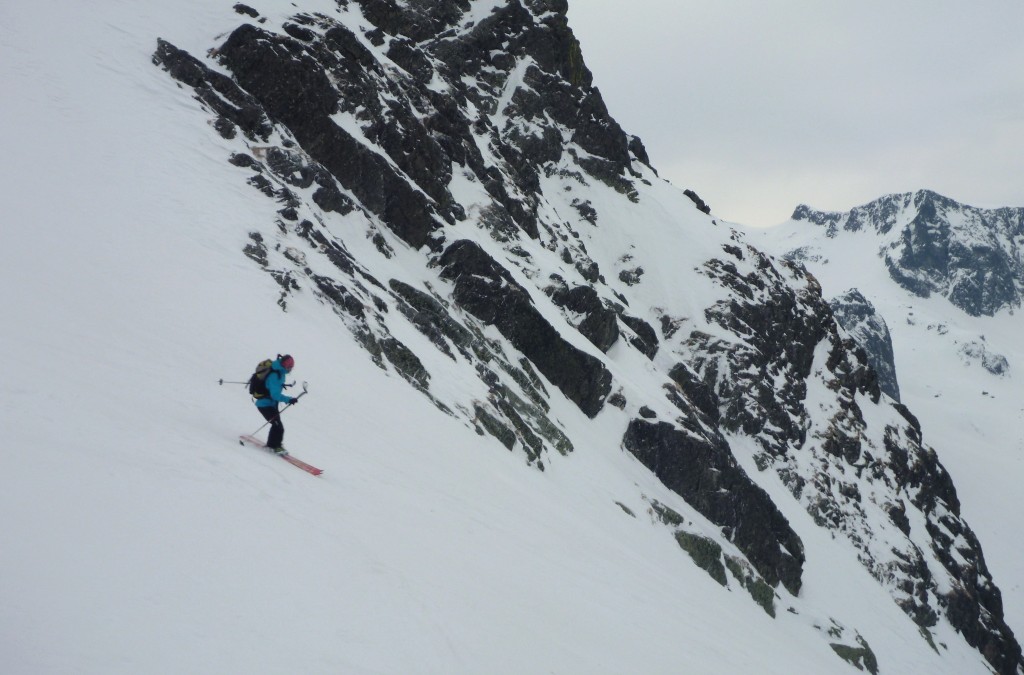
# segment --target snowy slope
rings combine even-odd
[[[857,560],[851,544],[818,527],[770,471],[759,478],[802,539],[808,555],[799,598],[781,590],[774,620],[735,585],[726,591],[690,561],[655,514],[654,501],[681,513],[691,528],[717,537],[717,529],[619,446],[626,417],[611,409],[591,420],[557,392],[550,405],[577,448],[568,456],[548,452],[543,473],[435,405],[394,372],[376,367],[351,332],[310,293],[294,293],[281,312],[278,283],[240,254],[254,225],[273,221],[277,205],[254,192],[226,160],[240,145],[215,134],[202,107],[151,62],[158,35],[199,56],[240,21],[228,2],[61,2],[0,7],[0,81],[4,86],[5,158],[0,174],[4,197],[0,342],[7,358],[7,386],[3,389],[0,488],[0,665],[5,673],[622,673],[853,673],[828,643],[862,636],[886,672],[987,673],[979,655],[940,623],[934,650]],[[677,295],[679,312],[699,316],[714,294],[706,277],[689,274],[718,244],[689,236],[693,229],[711,226],[676,189],[652,179],[642,225],[631,202],[608,189],[588,195],[604,220],[628,224],[591,243],[591,254],[620,262],[632,246],[654,280],[635,294],[650,303]],[[310,395],[287,414],[287,443],[298,456],[326,470],[318,479],[233,440],[262,423],[240,386],[216,382],[245,379],[257,359],[286,350],[297,357],[296,378],[310,382]],[[980,488],[950,458],[968,512],[1001,576],[1008,563]],[[437,352],[421,349],[437,399],[472,402],[481,385]],[[631,394],[661,382],[649,363],[620,344],[609,355],[617,384]],[[392,238],[396,256],[373,271],[408,274],[413,253]],[[268,2],[260,9],[274,23],[293,13],[292,3]],[[500,255],[494,241],[463,223],[459,233]],[[737,437],[733,449],[754,476],[753,449]],[[333,1],[303,0],[303,10],[341,14]],[[395,319],[390,326],[414,347],[427,341]],[[476,185],[465,184],[458,199],[469,208]],[[490,0],[472,3],[473,16],[486,16]],[[358,213],[332,227],[362,227]],[[925,396],[904,377],[904,396]],[[553,322],[559,312],[535,298]],[[577,348],[597,351],[577,335]]]
[[[985,544],[986,559],[1004,593],[1008,622],[1019,631],[1024,625],[1024,546],[1017,534],[1024,525],[1020,511],[1012,503],[1024,469],[1024,404],[1021,399],[1024,356],[1019,335],[1024,325],[1018,311],[1008,307],[991,316],[971,316],[938,293],[924,299],[900,287],[889,274],[883,255],[899,240],[903,227],[917,214],[910,208],[886,220],[864,222],[862,229],[854,230],[817,226],[801,218],[768,230],[749,229],[751,240],[780,256],[799,250],[798,257],[821,282],[826,297],[833,297],[855,287],[872,303],[890,328],[901,399],[920,419],[928,444],[934,447],[956,483],[963,510]],[[954,220],[971,222],[971,207],[961,207],[967,214]],[[887,222],[894,228],[883,235],[875,228]],[[991,238],[997,232],[981,232],[978,237]]]

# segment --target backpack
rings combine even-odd
[[[249,394],[255,398],[264,398],[269,396],[269,392],[266,384],[266,378],[271,371],[273,362],[270,358],[260,362],[251,376],[249,380]]]

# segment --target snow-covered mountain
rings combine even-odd
[[[792,220],[821,226],[831,239],[840,234],[867,230],[876,234],[882,256],[892,279],[903,288],[925,299],[933,293],[941,295],[972,316],[990,316],[1005,308],[1019,307],[1024,289],[1024,208],[981,209],[964,205],[925,189],[914,193],[890,195],[844,213],[816,211],[805,205],[797,207]]]
[[[311,0],[225,5],[188,2],[5,7],[1,80],[23,94],[9,104],[14,128],[2,181],[13,203],[5,233],[3,274],[18,291],[3,300],[12,383],[4,396],[3,502],[5,552],[0,558],[0,650],[7,672],[667,673],[1019,672],[1022,656],[982,549],[999,548],[1002,575],[1019,581],[994,531],[994,500],[959,464],[951,473],[915,409],[923,379],[903,365],[901,334],[884,304],[867,290],[841,306],[875,306],[879,317],[838,307],[804,266],[760,252],[749,236],[713,217],[698,197],[659,180],[639,139],[625,133],[605,107],[567,21],[565,0]],[[261,422],[237,381],[274,351],[293,353],[311,394],[287,414],[286,446],[326,472],[317,479],[234,441]],[[902,404],[883,393],[882,365],[857,342],[888,323]]]

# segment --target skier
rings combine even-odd
[[[284,427],[280,417],[279,403],[284,403],[290,405],[297,403],[298,398],[285,395],[283,391],[286,376],[294,368],[294,360],[292,356],[287,354],[279,357],[271,363],[270,370],[264,379],[266,395],[255,395],[255,405],[264,418],[271,424],[266,447],[279,454],[283,454],[287,452],[282,444],[284,433]]]

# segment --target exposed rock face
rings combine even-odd
[[[720,399],[723,428],[754,437],[764,451],[756,459],[760,467],[772,467],[819,525],[844,534],[859,551],[857,556],[917,624],[928,629],[943,616],[1001,672],[1012,673],[1022,664],[1020,648],[1002,617],[1002,597],[993,582],[977,539],[959,514],[960,505],[950,477],[923,440],[919,421],[903,406],[881,400],[876,371],[869,366],[865,352],[851,340],[843,338],[816,281],[796,264],[783,262],[781,268],[755,249],[734,252],[734,261],[708,261],[706,272],[730,289],[730,297],[707,310],[709,319],[731,330],[737,338],[728,341],[694,332],[688,342],[694,354],[691,364]],[[912,507],[925,525],[912,528],[905,514]],[[868,407],[886,423],[870,425],[864,411]],[[967,597],[977,611],[964,613],[959,606]],[[873,544],[881,536],[890,544],[883,550]],[[817,401],[815,410],[807,407],[808,401]],[[775,395],[763,385],[772,382]]]
[[[506,270],[490,257],[475,243],[463,240],[453,243],[440,258],[441,278],[455,281],[454,298],[459,305],[487,325],[495,325],[508,340],[538,367],[540,371],[587,415],[593,417],[598,413],[611,388],[611,375],[599,360],[581,351],[565,341],[534,307],[528,292],[516,282]]]
[[[724,440],[697,437],[668,423],[652,423],[637,418],[630,423],[622,444],[647,466],[668,486],[681,495],[712,522],[723,527],[726,537],[740,548],[762,576],[773,586],[780,582],[793,594],[799,594],[804,559],[802,543],[765,492],[753,483],[736,462]]]
[[[877,374],[880,388],[894,400],[899,401],[900,397],[891,337],[887,324],[871,303],[856,289],[852,289],[828,302],[838,322],[866,352],[868,361]]]
[[[1021,245],[1024,232],[1024,208],[980,209],[964,205],[925,189],[915,193],[891,195],[844,213],[823,213],[802,205],[793,213],[793,219],[811,222],[826,228],[830,236],[836,236],[842,231],[872,230],[885,236],[882,254],[893,279],[907,290],[926,298],[933,292],[942,295],[970,315],[992,315],[1004,308],[1019,306],[1024,290],[1024,250]]]
[[[216,129],[227,138],[233,138],[237,126],[250,138],[266,141],[272,131],[271,122],[256,99],[239,87],[231,78],[212,71],[204,64],[187,53],[162,40],[158,40],[158,46],[153,58],[154,64],[164,67],[172,77],[193,89],[197,98],[212,109],[217,114]]]
[[[393,170],[389,162],[346,131],[333,120],[341,100],[376,100],[373,84],[361,72],[355,76],[337,58],[353,40],[344,28],[337,26],[328,31],[323,40],[306,45],[290,37],[273,34],[247,23],[234,31],[219,51],[220,59],[233,73],[238,83],[258,100],[270,117],[286,126],[308,155],[327,169],[370,210],[392,226],[400,237],[415,248],[425,245],[441,220],[454,218],[444,179],[450,172],[449,165],[421,122],[408,111],[395,123],[405,122],[412,133],[395,139],[382,132],[380,142],[398,144],[391,152],[402,161],[397,165],[417,180],[415,186]]]
[[[595,290],[590,286],[578,286],[571,289],[563,285],[552,289],[550,294],[556,304],[582,317],[577,326],[578,330],[599,349],[603,352],[607,352],[619,338],[619,330],[615,311],[603,303]]]
[[[832,316],[820,295],[820,287],[799,268],[784,262],[785,276],[771,259],[749,246],[745,252],[728,248],[730,260],[712,259],[706,265],[706,272],[730,291],[731,299],[721,301],[704,311],[708,320],[741,337],[741,342],[728,344],[703,332],[692,333],[687,343],[696,357],[691,363],[707,383],[714,383],[722,408],[722,424],[729,430],[757,437],[759,444],[770,454],[784,454],[788,443],[805,441],[808,421],[803,405],[818,345],[830,335]],[[805,288],[787,283],[786,276],[799,279]],[[867,392],[878,385],[866,382]],[[728,362],[718,357],[728,353]]]
[[[581,444],[553,410],[583,412],[577,424],[602,424],[689,509],[688,518],[710,522],[716,532],[687,533],[687,518],[658,506],[659,519],[723,582],[727,570],[773,614],[775,592],[800,595],[805,550],[800,537],[759,484],[772,469],[807,512],[806,527],[822,526],[853,543],[860,561],[915,622],[926,630],[942,620],[965,637],[1001,673],[1021,666],[1020,649],[1003,619],[1000,598],[973,533],[960,516],[956,492],[909,410],[880,396],[887,387],[884,349],[858,344],[859,326],[873,323],[855,297],[829,308],[817,283],[801,266],[769,258],[708,217],[709,207],[692,192],[665,210],[643,144],[611,119],[566,21],[566,0],[507,0],[488,12],[465,0],[342,0],[333,15],[299,13],[275,27],[246,5],[235,7],[242,24],[211,52],[218,69],[160,40],[153,59],[201,102],[234,152],[227,159],[269,209],[268,221],[238,235],[243,254],[272,277],[281,310],[305,293],[333,312],[378,366],[409,384],[448,414],[542,469],[548,456],[569,454]],[[1004,239],[972,241],[942,223],[954,206],[928,195],[899,197],[850,214],[797,213],[834,231],[872,226],[893,234],[889,266],[922,292],[942,292],[973,312],[991,312],[1020,301],[1012,250]],[[1008,212],[970,213],[971,218],[996,218],[1021,235],[1021,216]],[[897,232],[894,217],[917,207],[916,221]],[[667,239],[636,247],[653,231]]]

